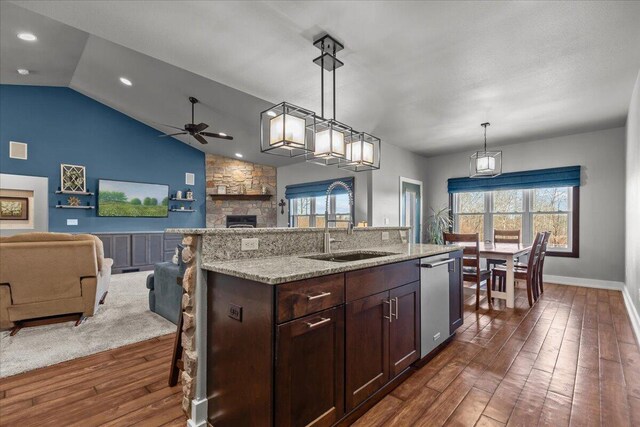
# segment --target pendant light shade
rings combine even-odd
[[[353,133],[351,137],[347,140],[346,147],[346,159],[340,162],[339,167],[357,172],[362,171],[379,169],[380,155],[380,139],[365,132]]]
[[[334,165],[339,163],[339,161],[346,159],[346,143],[350,138],[352,134],[352,129],[348,126],[332,119],[327,121],[316,116],[314,148],[313,153],[307,156],[307,161],[327,165]]]
[[[311,111],[283,102],[261,113],[261,151],[283,156],[288,157],[294,157],[301,156],[313,150],[313,140],[314,136],[312,131],[315,123],[315,114]]]
[[[491,124],[487,122],[480,125],[484,128],[484,150],[476,152],[470,156],[469,170],[470,168],[469,176],[472,178],[490,178],[498,176],[502,173],[502,151],[487,151],[486,146],[486,129]]]

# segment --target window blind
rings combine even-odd
[[[471,192],[516,189],[547,188],[552,187],[571,187],[580,186],[581,166],[570,166],[564,167],[505,173],[494,178],[452,178],[448,180],[448,193]]]
[[[354,187],[354,177],[343,177],[345,178],[340,178],[328,180],[290,185],[285,187],[285,197],[289,199],[307,197],[311,197],[324,196],[329,186],[336,181],[342,181],[349,186],[349,187],[353,193]],[[333,190],[332,194],[346,194],[347,192],[343,187],[339,186]]]

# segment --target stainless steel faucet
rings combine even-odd
[[[350,210],[350,218],[348,222],[347,233],[350,236],[353,232],[353,216],[354,202],[353,193],[350,187],[342,181],[336,181],[330,184],[326,192],[325,207],[325,217],[324,240],[324,253],[331,253],[331,242],[339,242],[331,237],[328,228],[329,222],[341,222],[338,220],[329,220],[328,216],[329,214],[329,207],[330,195],[335,188],[339,186],[344,188],[348,194]]]

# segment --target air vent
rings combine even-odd
[[[185,184],[188,185],[195,185],[195,175],[192,173],[185,173]]]
[[[27,148],[27,144],[25,143],[10,141],[10,147],[9,158],[16,159],[27,160],[27,155],[28,151]]]

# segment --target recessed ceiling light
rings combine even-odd
[[[17,69],[18,74],[23,75],[29,75],[30,73],[31,72],[27,69],[25,69],[19,68],[21,69]]]
[[[273,111],[269,111],[268,110],[267,115],[271,117],[276,117],[276,113]]]
[[[235,156],[239,158],[243,158],[243,154],[239,153],[235,153]]]
[[[222,132],[220,132],[219,135],[222,136],[227,136],[227,134]]]
[[[34,34],[25,32],[21,33],[20,33],[16,36],[22,40],[27,41],[36,41],[37,39],[37,38]]]
[[[132,86],[132,82],[128,79],[124,77],[120,77],[119,79],[121,83],[127,86]]]

